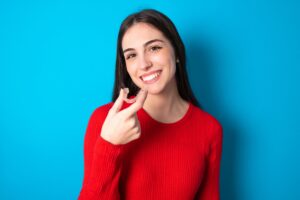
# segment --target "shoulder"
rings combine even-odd
[[[218,119],[217,118],[206,111],[205,111],[200,108],[193,105],[194,109],[193,110],[193,117],[197,122],[197,124],[201,125],[202,128],[205,128],[210,139],[222,138],[222,134],[223,130],[222,125]]]
[[[107,116],[109,110],[113,104],[111,103],[107,103],[105,104],[104,104],[95,108],[94,109],[89,115],[87,130],[87,133],[91,132],[95,132],[93,131],[96,130],[96,132],[101,128]]]
[[[100,132],[103,122],[104,122],[112,103],[106,103],[106,104],[96,107],[89,115],[88,124],[86,128],[85,140],[88,142],[95,141],[97,136],[99,135],[99,130]]]
[[[91,118],[105,118],[107,115],[110,109],[113,105],[113,102],[110,102],[99,106],[94,109],[91,115]]]
[[[209,125],[210,126],[221,126],[221,124],[218,119],[206,111],[205,111],[202,109],[192,104],[193,108],[193,115],[196,119],[197,121],[201,121],[201,122]]]
[[[93,112],[95,112],[99,114],[101,113],[105,113],[108,112],[113,105],[113,102],[108,102],[108,103],[101,105],[95,108]]]

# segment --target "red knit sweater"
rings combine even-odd
[[[110,108],[114,105],[112,102],[97,108],[91,115],[86,131],[84,143],[84,176],[82,188],[78,198],[80,200],[120,200],[118,199],[130,200],[219,200],[219,184],[220,166],[222,146],[222,128],[219,122],[212,116],[190,103],[188,110],[184,116],[177,122],[168,124],[159,122],[152,118],[144,109],[140,109],[137,113],[141,128],[141,134],[140,138],[124,145],[114,145],[104,140],[100,135],[102,125]],[[130,106],[125,101],[121,109]]]

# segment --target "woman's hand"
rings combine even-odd
[[[140,124],[137,115],[137,111],[142,108],[147,96],[147,90],[140,90],[135,99],[127,99],[128,89],[124,89],[121,89],[119,96],[112,107],[109,111],[107,116],[103,124],[101,131],[101,137],[105,140],[111,143],[116,145],[121,144],[125,144],[137,139],[140,137],[141,131]],[[124,100],[128,102],[133,104],[128,107],[120,111]]]

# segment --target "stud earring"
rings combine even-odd
[[[176,63],[179,63],[179,59],[176,59]]]

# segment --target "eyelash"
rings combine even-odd
[[[159,46],[156,45],[151,47],[150,46],[149,50],[154,52],[158,51],[163,47]],[[130,54],[126,56],[126,60],[130,59],[130,57],[131,59],[133,55],[133,57],[137,54]]]
[[[162,47],[156,45],[151,47],[150,46],[150,50],[156,51],[160,50]],[[154,49],[155,50],[153,50],[153,49]]]
[[[126,60],[130,59],[132,57],[130,56],[135,56],[135,54],[128,54],[130,55],[126,56]]]

